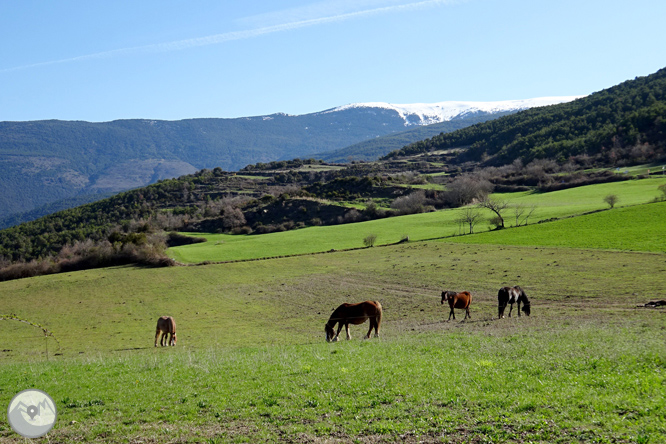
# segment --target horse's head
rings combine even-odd
[[[458,293],[451,291],[443,291],[441,295],[441,304],[443,304],[450,299],[451,299]]]
[[[525,303],[527,304],[524,304],[521,310],[525,313],[525,315],[529,316],[531,312],[530,304],[529,303]]]
[[[329,342],[333,341],[333,340],[335,336],[335,332],[333,326],[328,323],[325,326],[326,337],[326,341]]]
[[[176,333],[174,333],[171,338],[170,344],[171,346],[175,346],[176,344],[177,338]]]

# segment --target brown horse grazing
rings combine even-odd
[[[501,287],[498,293],[498,318],[500,319],[504,318],[504,311],[507,304],[510,304],[510,310],[508,315],[510,318],[514,302],[517,303],[519,318],[521,315],[521,303],[523,303],[522,311],[528,316],[529,316],[531,312],[530,302],[522,288],[518,286],[512,287]]]
[[[354,304],[344,303],[335,309],[325,326],[326,338],[326,342],[334,342],[339,340],[338,337],[343,326],[345,327],[347,339],[350,340],[349,324],[359,325],[369,320],[370,326],[369,330],[365,338],[369,340],[373,327],[375,331],[375,337],[379,337],[379,333],[382,316],[382,305],[377,301],[367,301]],[[340,323],[336,334],[334,330],[336,323]]]
[[[176,335],[176,324],[174,319],[170,316],[163,316],[158,319],[156,328],[155,343],[155,347],[157,346],[158,338],[159,337],[161,346],[175,346],[177,338]],[[169,336],[168,343],[167,342],[167,336]]]
[[[450,308],[449,321],[453,315],[454,321],[455,319],[454,308],[465,309],[466,311],[465,319],[470,318],[471,320],[469,309],[472,299],[472,295],[467,291],[460,292],[450,291],[443,291],[442,294],[441,305],[448,301]]]

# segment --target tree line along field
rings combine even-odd
[[[44,358],[45,340],[37,329],[21,323],[0,322],[3,342],[0,364],[0,403],[7,403],[19,388],[35,387],[47,391],[57,403],[60,418],[45,442],[464,442],[580,442],[659,443],[666,432],[666,358],[662,349],[666,337],[663,311],[635,307],[663,295],[666,255],[659,253],[540,247],[454,244],[445,239],[358,250],[248,262],[157,269],[118,267],[0,282],[3,309],[44,325],[58,337],[61,349],[49,339],[49,359]],[[366,326],[352,326],[353,341],[325,344],[323,325],[339,302],[379,299],[385,308],[380,340],[362,341]],[[516,284],[523,286],[532,302],[532,317],[497,319],[497,288]],[[443,289],[468,290],[473,293],[472,320],[445,322],[449,309],[440,305],[439,294]],[[153,348],[155,320],[166,313],[178,321],[178,345],[174,348]],[[6,423],[0,423],[2,442],[20,442]]]
[[[468,228],[460,225],[456,220],[460,214],[460,208],[435,212],[382,219],[353,224],[313,227],[292,231],[260,235],[193,234],[194,236],[207,238],[207,242],[170,248],[168,252],[171,257],[182,263],[240,260],[293,255],[362,247],[364,238],[372,234],[376,235],[376,246],[398,242],[407,236],[411,240],[419,240],[448,237],[468,232]],[[512,205],[521,204],[528,208],[536,204],[536,210],[527,222],[534,223],[543,220],[572,216],[608,208],[602,199],[612,193],[619,197],[618,206],[636,205],[654,201],[661,193],[657,188],[666,182],[666,178],[656,178],[592,185],[545,193],[528,192],[495,194],[494,196],[509,201]],[[619,221],[604,228],[620,232],[606,235],[595,219],[586,218],[578,222],[592,224],[589,229],[610,243],[606,248],[631,249],[632,243],[612,242],[624,237],[621,232],[626,228],[643,240],[641,230],[645,230],[649,245],[637,249],[647,251],[664,251],[664,239],[657,234],[663,227],[663,205],[647,210],[656,216],[640,224],[630,215],[625,218],[618,216]],[[557,235],[561,221],[549,231],[568,246],[581,247],[585,245],[575,243],[574,239],[579,238],[584,232],[563,227],[568,232],[566,237]],[[522,227],[518,230],[511,230],[502,235],[494,233],[488,237],[494,243],[503,243],[496,239],[512,239],[520,233],[531,232],[541,233],[541,227]],[[506,226],[515,225],[515,214],[511,208],[505,211]],[[475,232],[486,231],[490,228],[485,220],[475,227]],[[465,236],[458,239],[463,242],[479,242],[476,237]],[[642,214],[642,209],[615,209]],[[490,211],[485,210],[485,217],[490,217]],[[548,242],[537,245],[553,245]],[[597,244],[587,243],[593,247]]]

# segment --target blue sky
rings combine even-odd
[[[204,117],[241,117],[276,113],[303,114],[355,102],[425,103],[458,100],[488,101],[588,94],[638,76],[648,75],[666,66],[666,2],[653,0],[367,0],[211,1],[207,0],[61,1],[24,0],[0,2],[0,121],[51,119],[101,121],[129,118],[176,119]]]

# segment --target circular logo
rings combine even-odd
[[[51,397],[46,393],[40,390],[34,389],[28,389],[20,392],[13,397],[8,408],[8,420],[11,427],[15,432],[24,437],[29,438],[37,438],[43,436],[50,431],[56,421],[57,413],[55,403]]]

